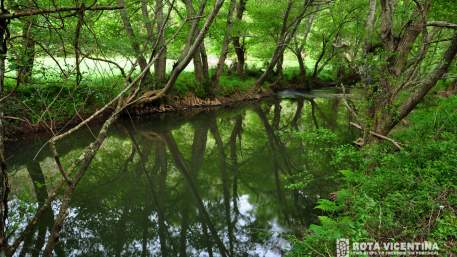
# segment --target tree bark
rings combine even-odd
[[[136,57],[136,59],[141,70],[145,69],[147,65],[147,62],[141,50],[140,46],[138,42],[131,24],[129,16],[128,11],[125,4],[125,0],[117,0],[119,6],[123,6],[126,8],[120,9],[120,13],[121,19],[123,23],[124,28],[129,39],[130,40],[131,46]],[[150,78],[150,71],[148,71],[143,78],[141,84],[144,85],[146,81]]]
[[[370,51],[372,43],[371,44],[372,35],[374,30],[374,26],[376,14],[376,6],[377,0],[370,0],[369,7],[369,11],[367,19],[366,26],[365,30],[366,30],[365,42],[365,46],[364,53],[366,54]]]
[[[159,34],[158,43],[158,48],[164,47],[164,50],[161,52],[154,65],[154,69],[156,82],[160,85],[165,82],[166,74],[166,68],[167,50],[165,44],[165,37],[164,33],[160,33],[162,34]],[[163,6],[164,5],[163,0],[156,0],[155,5],[155,20],[156,18],[157,31],[160,31],[165,21],[164,17]]]
[[[80,84],[82,80],[82,74],[80,68],[81,59],[80,58],[81,53],[80,44],[80,39],[82,27],[84,20],[85,9],[84,4],[81,4],[81,7],[78,13],[78,21],[76,27],[74,41],[75,58],[76,70],[76,85],[80,85]]]
[[[4,99],[0,103],[0,256],[5,256],[7,253],[7,249],[8,247],[6,239],[6,220],[8,216],[8,195],[10,190],[8,181],[8,177],[6,163],[6,159],[4,150],[4,146],[5,136],[4,137],[3,103]],[[6,20],[0,20],[0,89],[0,99],[3,99],[4,93],[5,66],[7,54],[7,41],[9,36],[8,27],[7,29],[8,24]]]
[[[418,89],[409,96],[398,109],[398,113],[394,116],[390,114],[383,115],[384,117],[376,131],[376,132],[385,136],[404,118],[417,106],[428,93],[437,83],[448,71],[451,64],[456,57],[457,51],[457,31],[456,31],[450,44],[450,45],[444,54],[441,62],[435,70],[423,81],[419,84]]]
[[[300,74],[299,74],[301,81],[305,82],[306,80],[306,68],[303,57],[301,53],[295,53],[299,66],[299,70]]]
[[[165,87],[152,97],[145,100],[147,101],[153,101],[162,97],[172,89],[175,84],[178,77],[188,64],[192,58],[199,49],[202,42],[205,36],[223,4],[225,0],[218,0],[215,5],[212,11],[207,18],[203,27],[195,39],[193,43],[189,48],[189,49],[175,66]]]
[[[381,6],[381,38],[385,49],[391,51],[395,49],[394,45],[393,24],[393,7],[394,3],[392,2],[395,0],[380,0]]]
[[[397,50],[392,62],[393,64],[393,72],[396,76],[400,75],[407,62],[410,53],[417,38],[421,32],[423,32],[426,27],[427,22],[425,19],[430,5],[425,5],[423,10],[416,10],[413,14],[413,20],[409,21],[406,29],[404,34],[398,43],[396,47]]]
[[[204,42],[202,41],[197,51],[195,52],[193,57],[194,73],[196,80],[200,83],[207,83],[208,74],[207,59],[206,51],[204,47]],[[200,30],[198,23],[199,23],[199,17],[193,21],[191,30],[189,34],[188,41],[188,45],[190,48],[190,43],[194,41]],[[196,12],[191,0],[186,0],[185,2],[187,15],[189,19],[196,16]],[[203,11],[201,8],[199,14],[199,16]],[[203,3],[202,6],[206,6]]]
[[[149,42],[152,42],[154,38],[153,31],[153,24],[150,18],[148,8],[148,0],[141,0],[141,9],[145,27],[147,33],[147,37]]]
[[[209,75],[209,69],[208,58],[204,41],[202,41],[200,48],[200,54],[202,62],[202,66],[203,76],[204,82],[208,84],[209,80],[210,80]]]
[[[284,54],[284,50],[279,56],[276,66],[277,81],[281,81],[283,78],[283,70]]]
[[[276,48],[269,64],[263,74],[259,78],[256,82],[256,87],[259,88],[265,81],[273,69],[277,64],[284,52],[286,48],[290,41],[296,33],[297,29],[303,18],[307,9],[312,2],[313,1],[305,1],[304,5],[300,11],[300,12],[293,20],[290,24],[288,22],[291,10],[294,2],[291,0],[289,0],[284,16],[283,20],[282,29],[278,40],[276,46]]]
[[[240,35],[238,35],[234,37],[233,36],[232,41],[237,58],[236,69],[238,76],[243,76],[244,74],[245,62],[245,52],[246,52],[244,44],[241,40],[241,39]],[[246,1],[248,0],[239,0],[238,4],[236,6],[236,19],[238,23],[242,22],[243,15],[245,11],[246,7]]]
[[[231,0],[230,2],[229,9],[227,17],[226,26],[226,30],[224,35],[223,44],[219,57],[215,72],[212,79],[213,87],[217,87],[224,68],[226,58],[228,54],[231,34],[232,32],[233,22],[232,18],[234,9],[236,4],[236,0]]]
[[[19,62],[17,73],[17,83],[18,85],[26,83],[29,83],[32,76],[32,72],[34,63],[35,55],[35,41],[33,37],[32,28],[35,23],[35,18],[33,17],[23,22],[22,33],[23,38],[22,43],[22,51]]]

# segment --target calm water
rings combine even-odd
[[[210,111],[194,111],[178,114],[157,115],[133,120],[124,119],[116,124],[72,197],[70,212],[61,235],[61,239],[55,250],[56,256],[221,256],[223,252],[227,256],[282,256],[290,248],[289,235],[300,235],[305,227],[316,221],[319,212],[313,208],[317,198],[326,197],[336,189],[335,177],[336,169],[331,164],[332,157],[324,146],[303,140],[301,136],[323,128],[336,132],[338,144],[352,140],[354,136],[348,125],[348,114],[338,96],[325,91],[314,92],[314,98],[283,91],[278,98],[241,106]],[[9,167],[11,171],[10,231],[18,231],[46,198],[49,191],[61,177],[46,147],[34,158],[44,141],[36,139],[17,143],[9,148]],[[53,214],[57,213],[60,200],[56,200],[39,221],[35,231],[26,238],[17,255],[24,254],[37,255],[44,245],[53,223]],[[90,128],[79,132],[57,146],[66,167],[92,140],[97,128]],[[294,190],[287,186],[294,181],[301,181],[306,172],[308,183],[303,190]]]

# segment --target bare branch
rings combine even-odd
[[[429,21],[428,23],[427,21],[427,26],[438,27],[448,28],[453,29],[457,29],[457,24],[452,23],[445,21]]]
[[[79,7],[62,7],[46,9],[30,9],[20,10],[10,13],[6,13],[0,14],[0,20],[11,19],[29,16],[44,14],[48,14],[65,12],[76,11],[80,10],[81,7],[77,6]],[[86,9],[84,10],[88,11],[92,11],[113,10],[124,9],[124,6],[94,6]]]

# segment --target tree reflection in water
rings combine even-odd
[[[69,213],[53,253],[58,256],[281,256],[290,246],[286,239],[289,234],[299,235],[302,228],[316,221],[317,212],[313,207],[318,197],[327,197],[336,187],[333,177],[337,168],[331,166],[332,156],[310,147],[292,135],[298,131],[304,133],[321,127],[333,130],[338,136],[338,144],[351,141],[352,135],[348,125],[348,113],[339,105],[339,98],[315,99],[301,97],[290,100],[275,99],[224,110],[186,113],[179,115],[160,115],[135,121],[127,120],[118,123],[91,164],[90,168],[71,197]],[[17,190],[13,192],[10,202],[12,216],[9,221],[10,240],[14,241],[25,222],[45,201],[58,176],[49,152],[43,151],[32,161],[42,141],[38,140],[33,142],[20,142],[10,150],[11,180]],[[54,223],[62,199],[58,197],[40,218],[36,226],[26,236],[16,252],[16,256],[40,256]],[[89,132],[83,131],[58,145],[63,163],[75,157],[92,139]],[[286,188],[288,181],[304,169],[314,176],[304,191]]]

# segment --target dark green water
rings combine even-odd
[[[335,144],[351,141],[354,136],[348,125],[348,115],[340,98],[322,91],[314,93],[315,99],[283,93],[280,97],[252,104],[210,111],[194,111],[178,114],[157,115],[133,120],[124,119],[116,124],[72,197],[69,215],[64,225],[60,241],[55,250],[55,256],[221,256],[222,252],[229,256],[282,256],[290,248],[289,235],[300,235],[305,227],[316,221],[319,213],[313,206],[318,198],[326,198],[336,189],[335,178],[337,171],[331,164],[333,156],[328,154],[326,146],[305,142],[301,136],[323,128],[333,131],[337,137]],[[45,139],[35,139],[16,143],[8,148],[11,188],[9,231],[20,231],[40,204],[44,202],[50,190],[61,178],[46,146],[32,161]],[[16,254],[38,254],[46,242],[60,203],[59,198],[39,221],[37,227],[27,238]],[[78,132],[57,146],[65,167],[69,165],[93,139],[92,133],[96,133],[97,127]],[[293,181],[299,181],[304,171],[308,176],[308,183],[304,189],[293,190],[286,186]]]

